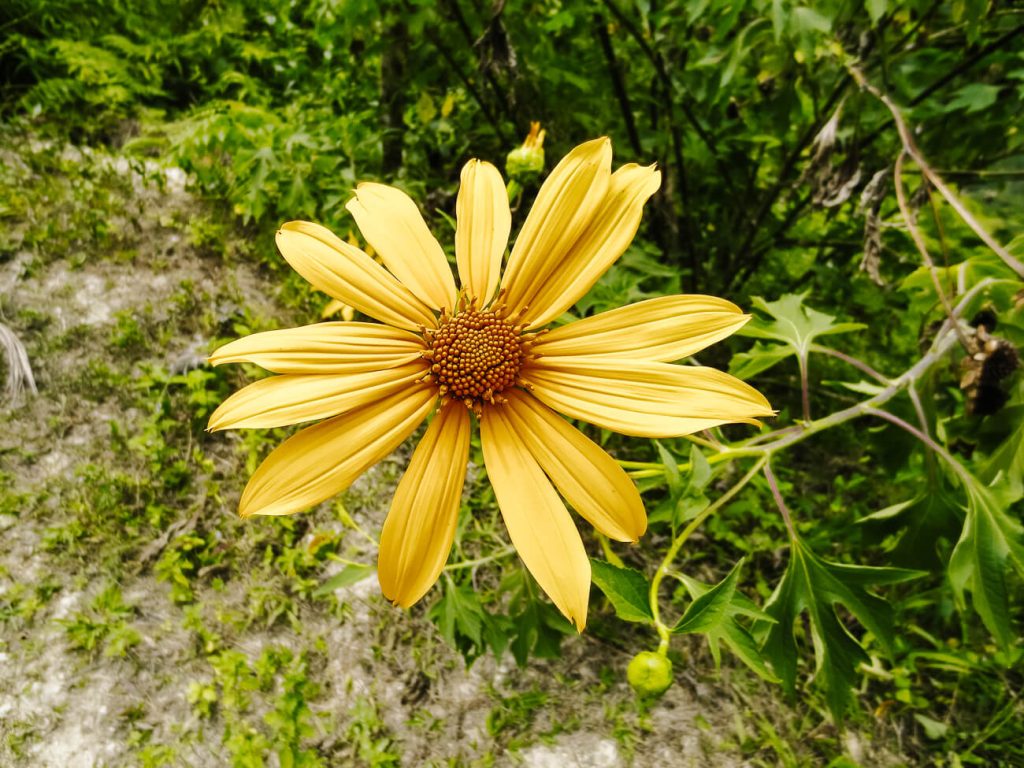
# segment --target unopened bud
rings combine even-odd
[[[510,178],[514,178],[532,174],[538,174],[543,171],[545,162],[543,146],[545,131],[541,129],[539,122],[531,122],[530,132],[520,147],[508,153],[506,160],[506,173]]]

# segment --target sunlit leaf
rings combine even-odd
[[[619,618],[629,622],[652,623],[653,619],[649,602],[650,585],[645,576],[632,568],[620,568],[604,561],[591,558],[593,582],[611,602],[616,614]]]

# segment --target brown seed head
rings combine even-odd
[[[478,412],[483,402],[495,403],[497,393],[515,385],[525,356],[525,351],[520,329],[489,311],[479,311],[470,307],[453,316],[442,315],[440,327],[434,332],[429,357],[433,362],[430,369],[442,393],[465,402],[470,409]]]

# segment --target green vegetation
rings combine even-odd
[[[249,2],[14,0],[0,9],[0,319],[25,345],[40,393],[1,401],[0,519],[0,664],[25,673],[0,686],[0,764],[61,765],[66,722],[95,716],[98,697],[110,710],[114,765],[492,765],[584,732],[611,740],[623,761],[641,765],[699,743],[708,764],[1013,766],[1023,764],[1024,382],[1017,361],[1024,338],[1024,134],[1024,14],[999,2],[652,2]],[[764,390],[780,414],[761,428],[734,426],[687,438],[644,442],[580,426],[627,467],[643,492],[651,527],[638,546],[619,546],[586,532],[595,585],[587,634],[578,637],[522,568],[506,536],[476,442],[452,557],[436,588],[408,613],[381,601],[372,579],[378,527],[406,460],[385,461],[338,499],[291,518],[237,521],[233,509],[246,479],[287,429],[206,434],[207,417],[230,392],[261,374],[250,366],[208,367],[204,357],[220,343],[257,331],[315,321],[328,301],[293,274],[273,247],[273,230],[286,219],[315,219],[345,236],[358,233],[344,206],[358,180],[380,179],[408,190],[450,254],[459,168],[472,156],[503,166],[534,120],[545,127],[547,168],[577,142],[610,134],[618,162],[658,163],[665,178],[633,246],[571,312],[578,317],[653,296],[692,291],[725,296],[755,314],[741,335],[699,356]],[[544,176],[515,156],[514,223],[520,224]],[[467,695],[452,680],[472,681],[482,668],[502,680]]]

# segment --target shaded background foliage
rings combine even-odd
[[[748,307],[754,298],[806,294],[806,304],[865,327],[842,338],[843,350],[893,377],[920,358],[945,315],[897,207],[891,176],[902,145],[888,108],[856,83],[849,62],[901,107],[923,156],[966,198],[998,241],[1009,242],[1020,231],[1024,12],[1013,4],[975,0],[797,4],[784,0],[471,2],[464,0],[385,2],[52,2],[13,0],[0,9],[0,113],[11,123],[53,139],[116,146],[132,156],[165,158],[191,172],[194,188],[221,206],[253,241],[264,243],[281,220],[310,217],[345,233],[354,227],[343,208],[357,180],[380,179],[409,190],[446,243],[460,166],[471,156],[501,163],[536,119],[546,127],[548,158],[556,158],[584,138],[610,134],[620,160],[658,163],[665,178],[634,247],[576,309],[583,313],[680,290],[724,295]],[[791,450],[776,471],[807,549],[801,568],[822,574],[835,562],[923,569],[923,578],[905,586],[892,572],[884,580],[896,611],[885,619],[907,629],[879,648],[869,634],[853,630],[872,675],[852,674],[861,659],[852,651],[837,682],[820,673],[818,682],[845,690],[821,705],[841,714],[854,687],[875,710],[954,718],[956,727],[931,734],[967,761],[1024,760],[1012,714],[1020,714],[1019,582],[1008,576],[1004,629],[983,626],[969,609],[960,611],[945,569],[966,520],[957,490],[920,443],[898,429],[860,421],[836,427]],[[994,502],[1002,515],[1019,513],[1022,409],[1019,374],[1000,380],[1001,401],[986,418],[962,382],[958,359],[939,365],[920,391],[930,430],[985,483],[1007,478],[1012,491]],[[564,630],[519,570],[482,595],[458,577],[446,580],[430,613],[444,634],[469,657],[509,646],[518,660],[555,653]],[[758,479],[707,524],[700,547],[689,553],[685,570],[717,583],[745,555],[748,593],[762,605],[785,577],[787,532],[766,484]],[[645,480],[654,527],[643,548],[622,556],[649,573],[673,535],[673,511],[715,487],[684,441],[655,448],[604,436],[620,456],[664,463],[665,475]],[[965,274],[1007,280],[1005,270],[910,167],[905,174],[918,224],[925,230],[940,277],[949,286]],[[781,411],[778,426],[799,422],[801,378],[768,337],[733,343],[732,371],[754,379]],[[821,416],[868,390],[827,385],[851,376],[841,359],[821,356],[813,364],[807,412]],[[1019,347],[1024,336],[1016,290],[1006,289],[969,305],[994,316],[986,325]],[[268,247],[257,257],[286,281],[294,303],[312,308],[317,302]],[[592,629],[613,642],[640,648],[645,641],[610,622]],[[866,621],[848,601],[838,615],[847,632]],[[487,547],[462,530],[458,547],[466,557]],[[791,634],[767,640],[766,651],[790,654]],[[515,202],[521,216],[537,188],[534,178]],[[797,627],[807,676],[812,641]],[[726,365],[726,345],[708,352],[707,362]],[[891,412],[912,421],[911,402],[899,402]],[[682,606],[689,598],[680,587],[671,600]],[[972,704],[950,714],[958,695]],[[893,660],[884,671],[875,653]]]

